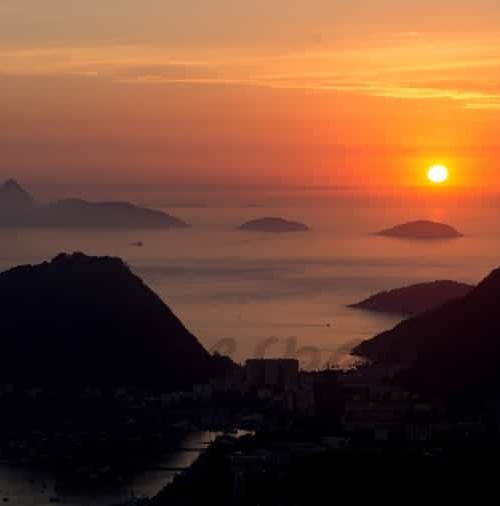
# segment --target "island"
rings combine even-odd
[[[422,240],[451,239],[462,237],[462,234],[450,225],[423,220],[406,223],[375,233],[375,235],[396,238]]]
[[[360,302],[346,306],[348,307],[376,312],[406,315],[411,315],[424,312],[428,310],[433,309],[446,302],[455,298],[462,297],[472,290],[473,286],[467,284],[446,280],[441,280],[432,282],[416,284],[396,289],[380,292]]]
[[[185,222],[162,211],[136,206],[127,202],[90,202],[79,199],[65,199],[44,205],[40,204],[12,178],[0,186],[0,227],[26,227],[65,228],[150,229],[184,228],[188,226]]]
[[[277,217],[265,217],[246,222],[239,227],[239,230],[256,232],[277,233],[289,233],[310,231],[310,227],[302,223],[296,221],[292,221]]]

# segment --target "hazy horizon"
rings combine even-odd
[[[351,207],[358,203],[368,207],[374,206],[391,208],[412,207],[431,210],[466,206],[472,208],[495,208],[500,206],[500,190],[492,189],[460,187],[432,188],[420,186],[410,188],[384,187],[277,185],[195,184],[163,184],[89,183],[85,184],[73,183],[49,183],[41,184],[25,179],[16,179],[19,185],[31,193],[34,198],[42,203],[68,198],[80,198],[90,201],[128,201],[135,204],[155,208],[226,207],[261,208],[263,213],[269,209],[298,205],[302,207]],[[6,173],[1,183],[10,177]]]

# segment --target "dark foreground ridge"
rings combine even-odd
[[[243,224],[239,228],[240,230],[276,233],[280,233],[301,232],[308,231],[311,229],[306,225],[299,222],[286,220],[282,218],[272,217],[267,217],[249,221]]]
[[[40,227],[73,228],[151,228],[155,229],[182,228],[188,226],[185,222],[162,211],[139,207],[127,202],[89,202],[78,199],[65,199],[46,205],[41,205],[14,180],[9,180],[0,187],[0,226],[7,227]]]
[[[350,305],[347,307],[377,312],[407,315],[418,314],[437,307],[442,304],[456,298],[462,297],[472,290],[473,286],[453,281],[444,280],[427,283],[422,283],[408,286],[388,291],[380,292],[358,303]]]
[[[206,384],[222,376],[235,366],[229,358],[210,355],[161,300],[118,258],[92,257],[78,253],[70,255],[61,254],[49,262],[18,267],[0,274],[0,299],[2,310],[0,321],[0,340],[2,363],[0,371],[0,451],[3,462],[47,470],[70,490],[90,490],[111,485],[115,489],[130,480],[132,476],[160,464],[186,434],[186,417],[195,417],[182,401],[184,392],[191,392],[197,383]],[[46,504],[45,490],[41,489],[40,504]]]
[[[433,390],[436,394],[440,392],[477,392],[485,394],[499,387],[500,353],[500,314],[498,310],[500,298],[500,269],[497,269],[466,295],[401,323],[394,328],[362,343],[353,350],[353,354],[365,357],[378,363],[391,364],[405,364],[409,366],[408,378],[418,389]]]
[[[462,234],[450,225],[428,221],[420,220],[399,225],[376,233],[375,235],[390,237],[421,240],[444,239],[449,239],[462,237]]]
[[[117,258],[87,256],[81,253],[61,254],[51,261],[32,266],[21,266],[0,274],[0,296],[2,311],[0,322],[0,342],[3,365],[0,371],[0,382],[35,384],[73,383],[89,385],[153,385],[168,389],[206,380],[212,371],[212,358],[159,297],[131,272],[124,262]]]

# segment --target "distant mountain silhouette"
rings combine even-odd
[[[114,202],[92,203],[77,199],[66,199],[50,204],[44,208],[36,222],[40,225],[50,227],[89,228],[182,228],[187,226],[184,222],[161,211],[141,208],[125,202]]]
[[[0,187],[0,226],[9,227],[49,227],[82,228],[180,228],[188,226],[184,222],[161,211],[144,208],[125,202],[113,202],[93,203],[77,199],[70,199],[62,200],[46,205],[39,205],[15,180],[9,180]]]
[[[299,232],[308,231],[311,229],[306,225],[299,222],[286,220],[282,218],[270,217],[266,217],[249,221],[243,224],[239,228],[240,230],[265,232],[276,233],[280,233]]]
[[[448,225],[440,223],[436,223],[431,221],[420,220],[403,224],[378,232],[375,235],[400,238],[426,240],[435,239],[449,239],[462,237],[462,235],[454,228]]]
[[[31,195],[27,192],[14,180],[10,179],[0,186],[0,225],[9,224],[22,225],[29,222],[35,213],[38,207],[36,202]]]
[[[485,392],[500,387],[500,269],[497,269],[466,295],[401,323],[394,328],[362,343],[353,350],[353,354],[362,356],[379,363],[406,364],[410,366],[408,378],[415,387],[437,393]]]
[[[408,315],[419,313],[432,309],[452,299],[462,297],[472,290],[473,286],[452,281],[443,280],[426,283],[422,283],[388,291],[380,292],[358,303],[350,305],[348,307],[378,312]]]
[[[10,179],[0,186],[0,204],[3,206],[11,205],[13,207],[30,208],[36,205],[36,203],[32,196],[18,184],[16,180]]]
[[[51,261],[32,266],[21,266],[0,274],[0,350],[2,361],[0,372],[0,383],[114,385],[152,386],[171,388],[203,381],[216,372],[214,360],[155,293],[151,290],[118,258],[92,257],[78,253],[70,255],[61,254]]]

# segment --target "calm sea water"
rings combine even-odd
[[[306,367],[316,367],[341,360],[353,345],[397,323],[397,318],[350,309],[346,306],[378,291],[418,282],[445,279],[476,283],[500,263],[500,211],[493,208],[476,210],[455,207],[402,209],[397,207],[365,206],[358,200],[349,205],[322,207],[251,208],[247,207],[171,208],[167,210],[193,225],[190,229],[167,231],[84,232],[45,230],[0,230],[0,270],[22,263],[41,262],[61,252],[82,251],[89,254],[120,256],[154,289],[207,348],[231,354],[238,361],[255,356],[298,356]],[[433,242],[402,241],[373,236],[372,232],[404,221],[418,218],[438,220],[452,224],[465,234],[464,238],[451,241]],[[313,228],[313,232],[279,235],[242,232],[235,228],[245,220],[266,215],[280,216],[305,222]],[[141,240],[145,245],[141,249],[130,243]]]
[[[169,212],[186,220],[193,228],[172,231],[96,232],[40,230],[0,230],[0,269],[4,270],[15,265],[46,260],[60,252],[82,251],[88,254],[120,256],[152,287],[208,349],[229,353],[238,362],[254,356],[297,356],[305,367],[316,368],[335,362],[344,362],[351,346],[397,324],[398,318],[349,309],[345,307],[378,291],[418,282],[445,279],[476,283],[500,264],[500,210],[492,206],[485,207],[434,204],[408,208],[356,199],[338,205],[290,204],[268,208],[248,206],[168,207]],[[393,240],[372,235],[374,231],[412,219],[430,219],[450,223],[466,234],[464,238],[451,241],[422,242]],[[241,232],[235,228],[245,220],[270,215],[300,220],[314,228],[310,233],[275,235]],[[27,475],[1,465],[0,470],[0,495],[11,493],[12,504],[46,504],[28,497],[36,492]],[[129,485],[137,495],[149,495],[156,492],[168,478],[145,473],[144,481]],[[66,504],[108,504],[121,499],[129,492],[121,490],[89,502],[88,497],[69,494]],[[130,246],[135,240],[144,242],[143,248]],[[40,493],[37,481],[36,494]]]
[[[210,432],[198,432],[190,435],[179,441],[179,449],[169,455],[153,469],[147,469],[137,475],[127,483],[121,485],[111,484],[105,488],[94,488],[80,485],[78,488],[50,473],[45,473],[38,470],[19,466],[13,466],[9,463],[0,460],[0,500],[8,497],[8,504],[19,506],[47,506],[54,503],[50,499],[57,499],[59,504],[66,506],[106,506],[122,504],[134,498],[153,497],[164,487],[173,481],[177,471],[162,470],[161,468],[175,469],[188,468],[216,438],[218,434]]]

